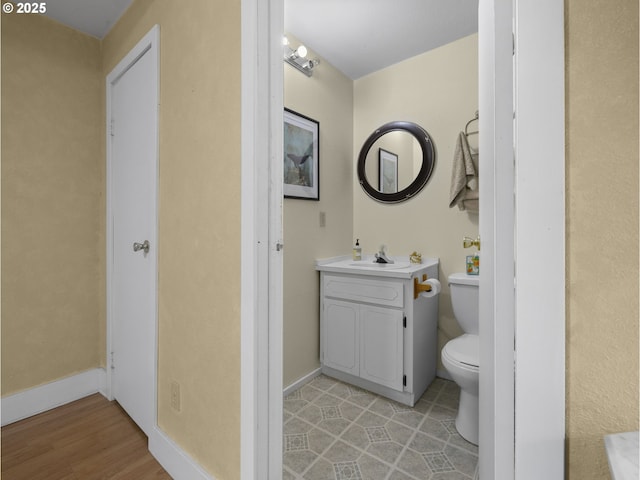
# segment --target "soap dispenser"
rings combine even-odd
[[[359,243],[359,239],[356,239],[355,245],[354,245],[352,254],[353,256],[353,260],[356,261],[361,261],[362,259],[362,251],[361,247]]]
[[[468,275],[479,275],[479,269],[480,263],[479,252],[475,252],[474,254],[466,257],[466,269]]]

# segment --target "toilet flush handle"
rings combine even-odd
[[[478,236],[475,240],[469,237],[464,236],[463,241],[463,247],[465,248],[469,248],[473,246],[477,247],[478,250],[480,250],[480,246],[481,242],[480,240],[480,236]]]

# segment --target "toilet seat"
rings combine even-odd
[[[442,355],[446,357],[450,362],[458,364],[462,364],[466,367],[471,367],[471,369],[479,369],[479,339],[478,335],[468,334],[463,334],[463,335],[449,341],[442,350]]]

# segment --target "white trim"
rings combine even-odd
[[[265,386],[268,390],[268,469],[266,479],[280,479],[283,475],[283,398],[282,394],[283,380],[283,301],[284,294],[283,279],[283,229],[283,174],[282,170],[283,144],[284,70],[282,56],[282,36],[284,32],[284,0],[271,0],[267,2],[263,0],[269,7],[265,14],[269,19],[269,28],[264,32],[265,56],[268,73],[268,85],[269,101],[264,111],[268,114],[266,126],[268,142],[266,150],[269,154],[268,168],[265,177],[269,179],[268,202],[261,203],[258,197],[258,203],[263,209],[264,218],[268,218],[268,288],[264,289],[264,300],[268,305],[268,321],[266,334],[268,338],[267,353],[267,381]]]
[[[256,105],[258,98],[257,70],[259,42],[257,36],[257,0],[241,0],[241,7],[241,250],[241,307],[240,311],[241,329],[241,396],[240,401],[241,433],[241,480],[252,480],[257,478],[258,467],[267,465],[258,465],[258,419],[262,420],[258,414],[259,395],[257,382],[258,340],[258,293],[257,288],[258,266],[257,260],[260,234],[255,204],[259,196],[253,193],[257,184],[255,171],[260,163],[256,158]]]
[[[215,478],[203,470],[196,461],[195,461],[177,445],[159,428],[155,427],[152,433],[149,437],[149,451],[153,455],[172,478],[177,479],[202,480],[215,480]]]
[[[101,392],[101,385],[105,377],[105,369],[97,368],[10,395],[1,398],[1,425],[3,426],[58,407],[96,393]]]
[[[514,222],[513,113],[513,74],[512,29],[513,13],[511,1],[479,0],[479,79],[480,149],[483,153],[480,165],[480,218],[479,229],[482,242],[482,275],[480,283],[479,310],[480,317],[479,442],[481,446],[479,460],[479,477],[485,479],[514,480],[514,474],[514,354],[514,314],[515,310],[514,273]]]
[[[564,68],[564,5],[562,0],[542,0],[534,2],[516,0],[515,23],[517,38],[515,45],[516,159],[516,283],[515,444],[515,475],[518,480],[550,479],[559,480],[564,479],[565,415],[565,221]],[[540,25],[545,25],[541,35]]]
[[[295,381],[288,386],[284,388],[283,392],[283,396],[285,397],[317,377],[321,374],[321,368],[319,367]]]
[[[106,242],[107,246],[106,257],[106,303],[107,337],[106,360],[107,370],[105,391],[109,400],[113,400],[111,361],[112,341],[112,291],[111,284],[113,261],[113,237],[112,182],[111,166],[112,150],[110,133],[112,112],[111,101],[113,83],[121,76],[143,55],[148,52],[155,68],[157,81],[154,87],[158,96],[155,113],[155,142],[156,176],[153,194],[155,198],[155,221],[153,238],[149,239],[155,247],[151,249],[150,257],[153,262],[156,274],[154,278],[155,285],[153,290],[156,297],[154,304],[155,329],[153,347],[154,364],[153,393],[153,424],[157,426],[157,386],[158,328],[157,324],[158,314],[157,300],[158,284],[157,274],[158,270],[158,181],[159,170],[158,166],[159,154],[159,91],[160,71],[159,60],[160,26],[155,24],[151,29],[114,68],[106,77],[106,214]],[[144,430],[149,426],[139,426]]]
[[[284,388],[283,393],[283,397],[287,396],[293,392],[311,381],[315,378],[321,375],[322,371],[321,367],[320,367],[299,378],[295,381]],[[443,379],[453,381],[452,377],[450,375],[446,369],[437,369],[436,376]]]
[[[282,468],[282,252],[275,246],[282,243],[281,224],[282,182],[281,157],[283,104],[281,43],[284,16],[282,0],[242,0],[241,7],[241,112],[242,145],[241,214],[241,475],[242,480],[281,478]]]

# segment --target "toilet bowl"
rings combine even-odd
[[[478,406],[479,378],[479,336],[471,334],[465,334],[448,342],[443,349],[441,357],[442,362],[454,381],[460,388],[460,396],[458,410],[455,423],[457,429],[461,436],[471,443],[478,445],[479,404]]]
[[[471,443],[478,445],[478,429],[479,411],[478,404],[479,382],[479,365],[478,306],[479,276],[471,276],[464,273],[455,273],[448,277],[451,295],[451,300],[454,314],[464,334],[449,341],[442,350],[441,357],[443,365],[460,388],[460,398],[455,425],[461,436]]]

